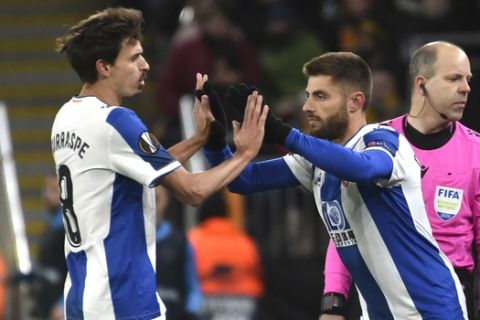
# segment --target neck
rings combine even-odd
[[[122,99],[111,90],[107,85],[98,81],[94,84],[84,83],[84,84],[78,96],[93,96],[106,103],[110,105],[116,106],[121,105]]]
[[[418,116],[411,116],[415,113],[409,113],[407,117],[407,121],[417,130],[423,134],[429,134],[439,132],[450,126],[452,122],[448,120],[442,118],[439,114],[435,114],[427,115],[421,114]]]
[[[348,126],[342,138],[341,138],[331,142],[334,142],[343,145],[349,141],[361,128],[367,124],[365,113],[364,114],[363,112],[361,117],[353,117],[351,118]]]
[[[443,118],[437,110],[431,106],[429,100],[424,97],[419,97],[417,96],[412,99],[410,110],[408,114],[408,123],[412,125],[418,131],[423,134],[429,134],[438,132],[443,130],[451,125],[452,121]]]

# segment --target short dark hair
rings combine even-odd
[[[364,93],[366,99],[364,109],[369,103],[371,98],[373,83],[371,70],[367,63],[359,56],[351,52],[328,52],[312,59],[303,65],[303,73],[306,77],[324,75],[331,76],[334,82],[347,85],[358,88]]]
[[[100,59],[113,64],[117,57],[122,47],[124,41],[135,40],[141,41],[143,38],[142,34],[144,21],[142,13],[138,10],[118,7],[119,8],[108,8],[90,16],[70,28],[67,33],[57,39],[57,50],[61,53],[65,53],[72,67],[83,82],[94,83],[98,80],[98,74],[96,70],[96,61]]]
[[[415,51],[412,56],[409,65],[409,80],[412,88],[415,82],[415,78],[419,75],[424,75],[427,79],[435,76],[436,70],[434,64],[436,63],[438,56],[438,49],[439,45],[453,46],[463,51],[463,49],[456,45],[450,42],[444,41],[437,41],[428,43],[422,46]]]

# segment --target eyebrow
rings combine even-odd
[[[318,90],[315,90],[310,93],[306,90],[304,91],[308,94],[314,95],[319,94],[328,95],[328,94],[325,90],[321,89],[316,89]]]

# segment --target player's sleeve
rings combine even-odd
[[[298,185],[298,181],[289,168],[283,158],[278,158],[254,163],[252,162],[248,164],[238,177],[231,182],[228,186],[228,189],[232,192],[242,194],[249,194],[272,189],[283,188]],[[204,149],[204,153],[209,163],[212,167],[217,165],[233,156],[233,154],[228,145],[223,150],[215,151]]]
[[[285,145],[289,150],[300,155],[309,161],[315,166],[333,174],[343,180],[354,182],[363,182],[376,181],[382,179],[390,179],[393,168],[393,154],[397,153],[398,137],[393,130],[387,130],[394,134],[368,135],[363,136],[366,147],[361,153],[329,141],[304,134],[294,128],[287,137]],[[369,143],[372,147],[368,147]]]
[[[104,150],[109,154],[111,169],[134,180],[145,185],[152,187],[156,185],[161,177],[171,172],[179,167],[180,163],[162,147],[153,134],[149,133],[146,127],[143,123],[133,111],[126,108],[119,107],[112,110],[107,117],[107,122],[110,126],[109,135],[109,150]]]
[[[324,293],[337,293],[343,295],[347,300],[349,293],[352,282],[351,276],[349,272],[344,265],[334,245],[332,240],[330,240],[328,245],[325,263],[324,276]]]

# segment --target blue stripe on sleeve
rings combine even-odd
[[[157,170],[176,160],[161,145],[156,152],[152,154],[148,154],[142,151],[139,146],[140,137],[143,133],[148,131],[144,124],[132,110],[120,107],[112,110],[108,116],[107,121],[123,138],[134,152],[145,161],[151,164],[154,169]]]
[[[382,178],[388,178],[391,174],[393,167],[392,159],[384,152],[380,150],[366,150],[362,152],[357,152],[345,147],[326,140],[307,135],[302,133],[296,129],[290,131],[285,142],[285,146],[291,151],[301,155],[315,166],[333,174],[341,179],[353,182],[362,182],[370,181]]]
[[[295,176],[293,174],[283,158],[277,158],[270,160],[248,164],[239,176],[228,185],[228,189],[232,192],[243,194],[249,194],[267,190],[289,187],[298,185],[299,183]],[[211,166],[215,166],[233,156],[233,154],[228,146],[220,151],[212,151],[205,149],[204,150],[205,155]]]

